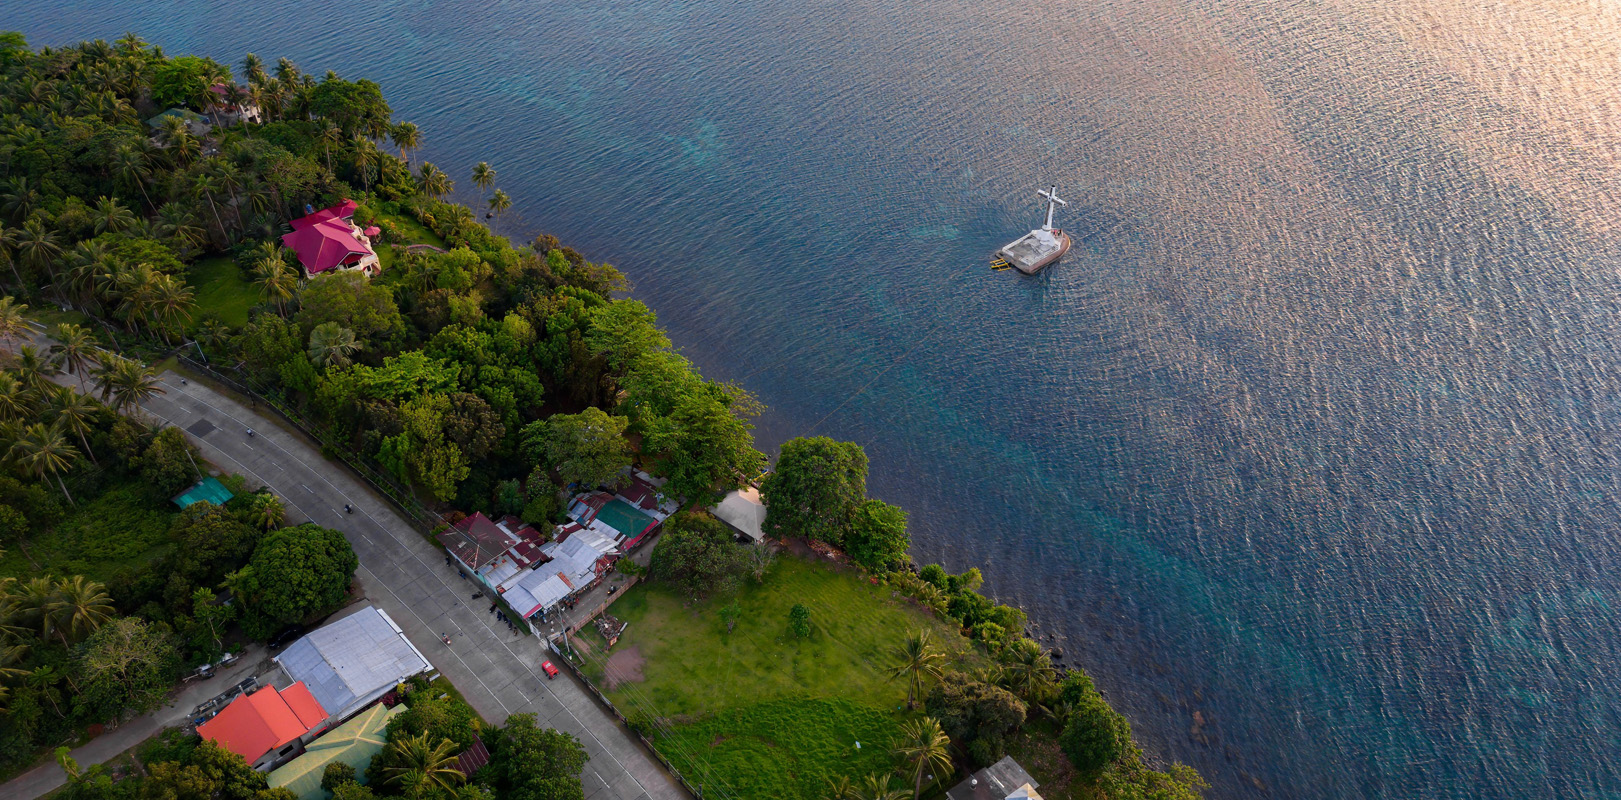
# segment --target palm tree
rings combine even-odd
[[[103,196],[99,199],[95,209],[95,231],[99,234],[109,232],[121,232],[134,224],[135,216],[131,211],[123,206],[115,199]]]
[[[926,773],[933,779],[933,772],[945,777],[952,768],[949,752],[950,740],[937,721],[932,716],[902,724],[902,735],[894,750],[894,754],[901,760],[903,770],[911,772],[914,778],[913,798],[920,798]]]
[[[1004,686],[1030,703],[1039,702],[1056,682],[1056,674],[1049,657],[1036,642],[1026,639],[1022,639],[1006,649],[999,660],[1003,668]]]
[[[64,644],[69,645],[81,640],[111,619],[115,611],[111,597],[107,594],[103,585],[89,580],[80,574],[68,579],[61,580],[56,586],[55,597],[47,607],[47,613],[53,618],[53,626],[61,637]]]
[[[324,146],[328,172],[332,172],[331,159],[331,149],[333,145],[340,144],[343,139],[343,131],[339,126],[329,121],[321,131],[319,137]]]
[[[200,247],[206,239],[206,232],[195,224],[195,219],[190,211],[178,203],[170,202],[159,209],[157,217],[160,228],[168,236],[180,243],[183,250]]]
[[[41,638],[49,638],[53,619],[48,608],[55,598],[55,585],[49,576],[37,576],[25,583],[17,582],[13,579],[7,578],[8,602],[13,612],[14,621],[38,630]]]
[[[0,424],[15,422],[28,417],[35,412],[35,394],[31,391],[11,372],[0,372]]]
[[[155,372],[139,362],[112,355],[105,355],[102,362],[102,368],[98,370],[97,377],[103,399],[112,398],[114,409],[120,411],[135,407],[157,395],[166,393],[159,382]]]
[[[16,232],[0,224],[0,258],[10,267],[16,282],[16,288],[21,291],[26,285],[16,267],[15,259],[13,257],[13,250],[16,244]]]
[[[42,193],[25,177],[19,176],[11,180],[3,197],[5,210],[15,220],[20,222],[27,219],[43,200]]]
[[[307,352],[316,365],[343,367],[348,366],[351,361],[350,355],[363,348],[363,343],[356,340],[353,330],[339,326],[337,322],[325,322],[312,329]]]
[[[285,304],[297,294],[298,274],[286,264],[278,250],[273,255],[261,256],[255,264],[255,282],[259,285],[262,297],[268,302],[273,302],[280,316],[285,316]]]
[[[453,190],[454,185],[447,175],[430,162],[424,162],[420,170],[420,183],[422,191],[435,199],[439,199]]]
[[[8,347],[13,343],[23,340],[30,329],[23,313],[29,308],[26,304],[17,304],[12,296],[0,297],[0,342],[6,343]]]
[[[498,217],[506,210],[511,207],[512,202],[510,196],[498,188],[488,202],[494,214]]]
[[[441,737],[437,743],[431,743],[431,732],[424,731],[417,736],[404,738],[389,745],[388,765],[384,770],[388,783],[403,786],[405,796],[412,797],[431,787],[453,792],[455,786],[465,780],[465,775],[455,767],[457,760],[454,743]]]
[[[243,187],[243,175],[236,165],[226,159],[220,158],[209,159],[207,169],[208,173],[218,185],[221,190],[230,195],[232,207],[235,211],[239,224],[242,217],[238,193]]]
[[[96,463],[95,457],[87,439],[100,408],[99,404],[93,399],[67,386],[61,386],[47,396],[46,411],[51,415],[53,423],[59,425],[66,431],[73,433],[79,440],[86,454]]]
[[[363,135],[356,135],[353,140],[355,169],[362,179],[364,191],[369,192],[373,165],[377,160],[378,152],[376,146],[372,140]]]
[[[18,254],[25,264],[54,279],[53,263],[62,251],[60,240],[55,232],[45,229],[42,222],[36,218],[30,218],[23,224],[22,229],[15,234],[16,248]]]
[[[155,320],[165,337],[179,328],[182,322],[190,320],[194,294],[184,282],[170,275],[162,275],[155,284],[155,289],[150,307]]]
[[[910,795],[902,788],[891,787],[891,775],[883,773],[873,773],[864,778],[859,785],[848,786],[846,797],[850,800],[904,800]]]
[[[191,133],[189,124],[184,118],[177,116],[164,117],[160,125],[163,139],[174,155],[174,163],[178,165],[190,162],[192,156],[198,147],[198,142]]]
[[[57,326],[52,335],[56,342],[50,349],[50,357],[55,364],[73,374],[82,389],[85,369],[94,359],[96,348],[94,339],[89,329],[72,323],[64,323]]]
[[[112,170],[119,184],[127,186],[132,185],[139,188],[148,208],[152,208],[152,202],[144,186],[152,173],[145,155],[128,146],[122,146],[113,154]]]
[[[229,235],[225,230],[223,223],[220,217],[214,197],[214,192],[221,188],[214,176],[207,172],[200,172],[191,177],[193,194],[200,199],[206,199],[222,235],[222,240],[229,241]]]
[[[285,519],[285,510],[279,498],[272,494],[261,494],[256,497],[250,509],[250,520],[263,530],[268,531],[280,526]]]
[[[256,86],[262,85],[269,80],[262,60],[251,52],[245,55],[240,65],[243,77],[249,83]]]
[[[60,373],[60,369],[49,355],[32,345],[22,345],[16,353],[17,363],[15,368],[18,376],[25,388],[40,395],[45,394],[51,385],[50,378]]]
[[[487,190],[492,185],[496,175],[496,171],[486,162],[481,161],[472,169],[472,182],[481,189]]]
[[[26,427],[22,435],[12,445],[9,455],[18,465],[31,472],[43,483],[47,474],[55,476],[62,491],[70,504],[74,502],[60,474],[71,468],[79,453],[67,440],[60,426],[48,426],[43,423],[36,423]]]
[[[420,130],[414,123],[404,122],[393,127],[390,131],[390,137],[395,146],[400,149],[401,159],[410,164],[409,152],[420,148],[422,139]]]
[[[908,683],[907,709],[915,708],[915,699],[923,694],[923,683],[926,678],[940,679],[942,672],[944,656],[932,643],[930,633],[926,628],[905,639],[895,652],[895,661],[889,673],[890,680],[905,678]]]

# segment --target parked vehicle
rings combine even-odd
[[[549,680],[556,677],[559,673],[559,669],[548,660],[543,662],[541,666],[543,670],[547,675]]]

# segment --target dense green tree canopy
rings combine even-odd
[[[586,762],[586,751],[579,741],[569,734],[538,727],[533,713],[509,716],[505,726],[492,734],[488,743],[492,757],[488,767],[497,795],[501,800],[583,800],[584,795],[579,776]]]
[[[1130,726],[1126,719],[1111,708],[1096,691],[1081,694],[1068,708],[1068,718],[1059,739],[1059,744],[1074,767],[1083,775],[1094,776],[1127,753],[1130,746]]]
[[[761,485],[762,497],[767,507],[766,528],[781,536],[803,536],[842,545],[853,513],[864,500],[868,462],[864,451],[855,443],[839,442],[827,437],[795,438],[784,443],[775,469]]]
[[[281,628],[336,609],[343,603],[359,563],[354,551],[340,532],[310,524],[272,531],[263,538],[247,566],[230,579],[230,587],[243,604],[243,627],[251,636],[268,638]]]
[[[310,98],[310,111],[321,119],[332,121],[340,127],[345,139],[349,139],[358,134],[364,134],[375,138],[388,130],[391,112],[378,84],[364,78],[353,82],[332,76],[322,81],[312,90]]]
[[[209,87],[229,73],[224,67],[211,59],[197,56],[183,55],[168,59],[160,64],[153,74],[151,92],[153,102],[161,108],[179,106],[202,110],[207,102]]]
[[[352,331],[369,351],[389,352],[397,348],[405,334],[405,324],[392,295],[386,287],[370,281],[357,271],[338,271],[318,276],[307,284],[301,292],[302,307],[297,317],[307,339],[309,332],[322,323],[333,322]]]
[[[903,509],[875,499],[868,499],[857,506],[852,514],[845,543],[845,549],[854,561],[870,569],[882,571],[896,568],[909,562],[908,550],[907,515]]]
[[[678,514],[667,521],[651,558],[650,569],[654,577],[674,584],[698,596],[730,591],[738,586],[747,568],[748,551],[734,541],[728,529],[708,514],[688,511]]]
[[[629,422],[627,418],[611,416],[592,406],[577,414],[556,414],[545,420],[532,423],[524,429],[522,436],[525,453],[536,461],[556,469],[564,484],[577,483],[584,486],[617,485],[622,479],[621,470],[631,464],[631,451],[624,435]]]
[[[138,618],[118,618],[99,629],[79,646],[76,657],[81,678],[74,699],[75,708],[83,718],[94,720],[112,719],[124,714],[140,714],[162,705],[171,684],[178,676],[180,655],[172,636],[165,631]]]

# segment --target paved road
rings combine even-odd
[[[108,761],[166,728],[180,725],[186,721],[197,706],[225,691],[243,678],[264,673],[270,665],[269,657],[261,645],[252,645],[245,649],[238,661],[229,667],[218,671],[212,679],[197,679],[185,685],[172,696],[165,707],[127,722],[106,732],[70,753],[83,769]],[[65,783],[66,775],[52,757],[50,761],[16,777],[0,786],[0,797],[28,800],[44,795]]]
[[[373,602],[388,612],[442,673],[453,682],[484,719],[498,725],[511,713],[535,713],[540,724],[573,734],[583,742],[590,758],[581,776],[587,800],[674,800],[690,796],[568,673],[549,681],[538,670],[545,657],[539,638],[512,634],[487,611],[487,601],[470,599],[476,588],[444,563],[442,552],[419,534],[391,506],[342,467],[322,458],[310,441],[202,384],[165,372],[162,382],[167,392],[144,405],[146,412],[185,431],[212,463],[272,489],[284,499],[289,523],[308,521],[343,531],[359,556],[358,587]],[[439,642],[441,632],[453,637],[448,647]]]

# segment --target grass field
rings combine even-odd
[[[612,652],[623,661],[639,661],[640,677],[605,690],[618,709],[651,733],[656,745],[692,783],[705,782],[717,797],[821,798],[832,775],[859,775],[891,767],[889,748],[906,713],[904,683],[885,679],[892,651],[908,633],[926,627],[963,667],[978,663],[980,657],[955,629],[856,574],[784,554],[761,586],[749,585],[735,598],[742,613],[734,632],[728,634],[719,612],[731,597],[695,603],[657,582],[642,582],[609,609],[629,626]],[[585,670],[599,686],[608,687],[602,640],[593,631],[581,637],[590,649]],[[811,610],[813,635],[800,641],[788,629],[788,612],[798,602]]]
[[[97,331],[99,326],[94,323],[89,316],[81,312],[73,310],[62,310],[52,305],[37,305],[31,305],[25,316],[48,327],[69,323],[81,325]]]
[[[234,328],[247,324],[250,310],[261,302],[258,290],[241,276],[240,271],[230,256],[199,259],[189,268],[187,280],[194,290],[197,312],[192,319],[192,328],[196,327],[205,314],[217,316],[223,323]]]
[[[137,478],[125,482],[108,484],[95,498],[76,497],[80,504],[69,508],[67,517],[51,529],[30,531],[25,545],[9,542],[0,561],[0,577],[28,578],[43,572],[64,576],[79,574],[104,583],[122,567],[140,565],[162,556],[169,548],[167,532],[177,510],[165,500],[155,497]]]

